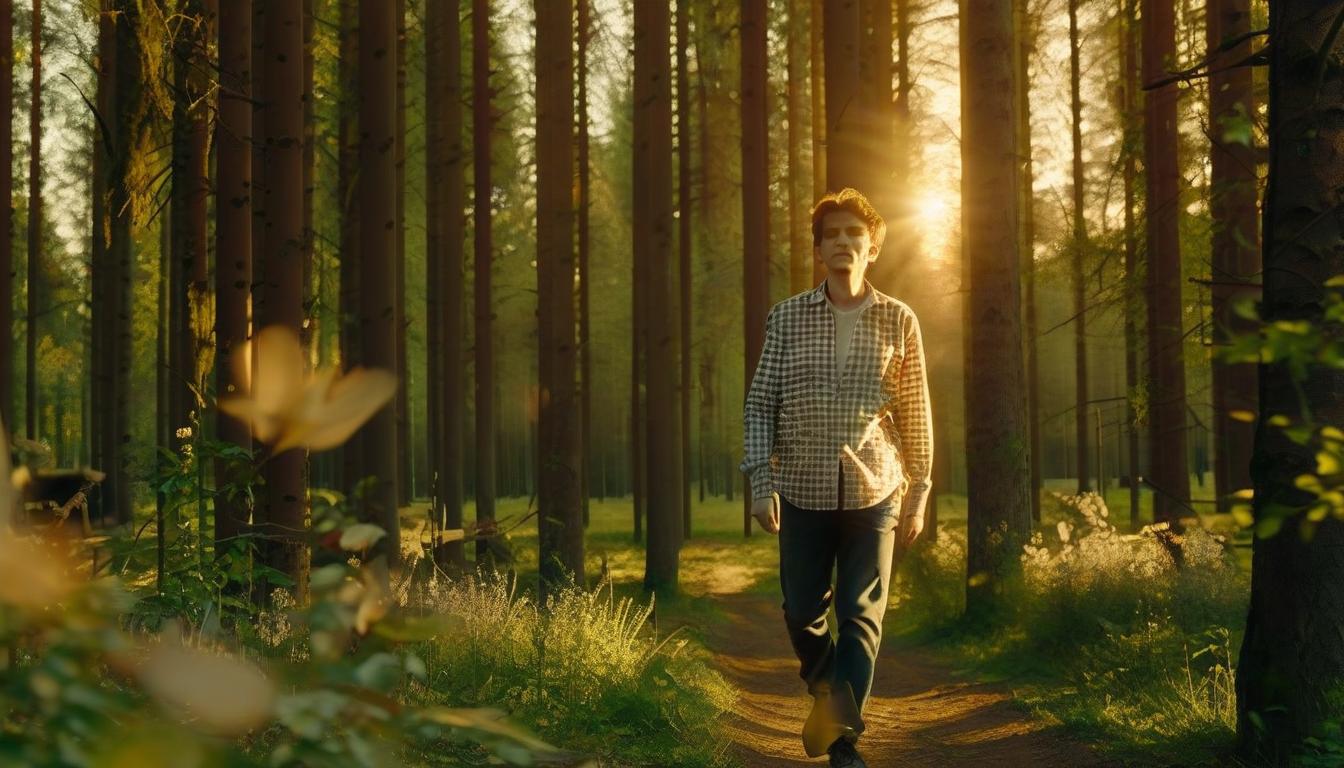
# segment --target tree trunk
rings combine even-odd
[[[396,496],[399,506],[408,504],[412,495],[411,480],[412,461],[409,398],[410,373],[407,358],[405,306],[405,217],[406,101],[405,97],[406,75],[405,51],[406,45],[406,0],[395,0],[395,23],[396,45],[394,149],[395,177],[395,215],[393,231],[395,246],[394,318],[397,385],[395,407],[397,438],[396,447]]]
[[[1128,464],[1130,531],[1137,531],[1140,526],[1140,421],[1136,397],[1139,385],[1140,336],[1139,331],[1141,286],[1138,259],[1137,227],[1135,221],[1137,168],[1136,159],[1140,151],[1141,136],[1138,125],[1140,92],[1138,88],[1138,35],[1137,0],[1124,0],[1122,72],[1124,125],[1123,160],[1125,255],[1125,315],[1124,328],[1126,351],[1126,419],[1128,427],[1126,441]]]
[[[810,4],[809,48],[811,103],[812,201],[818,200],[826,193],[828,186],[827,158],[829,150],[827,135],[828,119],[826,107],[825,59],[824,38],[824,4],[815,1]],[[821,261],[813,258],[811,284],[815,286],[826,278],[826,269]]]
[[[361,362],[368,367],[397,371],[396,312],[396,187],[397,25],[395,4],[366,0],[360,0],[359,93],[360,146],[357,191],[362,225],[360,229],[360,304]],[[369,498],[369,518],[388,532],[379,549],[396,566],[400,556],[397,486],[398,482],[396,404],[388,403],[364,426],[362,474],[376,477]],[[385,253],[392,263],[375,257]]]
[[[15,428],[13,405],[14,348],[12,335],[14,307],[14,275],[12,202],[4,203],[0,243],[0,435],[6,435]],[[13,200],[13,143],[13,0],[0,0],[0,202]],[[94,222],[101,220],[100,184],[102,167],[101,134],[94,132],[92,189]],[[95,222],[92,277],[95,282],[102,279],[99,269],[102,265],[101,233]],[[100,43],[98,65],[101,92],[102,59],[108,54]],[[98,293],[93,292],[94,314],[98,314]],[[93,325],[93,334],[97,336],[97,325]]]
[[[678,305],[679,332],[681,465],[683,485],[681,534],[683,540],[690,539],[692,528],[691,495],[687,489],[692,475],[691,459],[692,327],[692,177],[691,162],[692,154],[690,117],[692,113],[688,65],[688,50],[691,44],[689,32],[690,0],[679,0],[677,7],[677,43],[676,47],[677,87],[678,227],[679,300]]]
[[[39,320],[43,296],[41,257],[43,212],[41,188],[41,153],[42,149],[41,114],[42,108],[41,75],[42,17],[41,0],[33,0],[31,20],[31,76],[29,126],[30,132],[28,212],[27,228],[26,369],[25,399],[26,437],[32,440],[40,440],[38,414],[37,357],[36,352],[40,336]]]
[[[786,90],[787,129],[787,162],[786,175],[789,236],[790,292],[796,294],[813,287],[813,256],[810,237],[809,201],[805,197],[802,161],[803,141],[809,126],[804,124],[803,109],[802,77],[806,66],[807,48],[805,15],[807,6],[802,0],[790,0],[786,35],[787,75],[789,86]]]
[[[1080,494],[1090,489],[1091,460],[1089,451],[1087,342],[1086,337],[1086,288],[1084,270],[1084,261],[1088,246],[1084,204],[1084,176],[1082,152],[1080,74],[1080,43],[1077,17],[1079,0],[1068,0],[1070,54],[1070,92],[1072,147],[1072,239],[1070,244],[1074,319],[1075,405],[1074,416],[1076,463],[1078,476],[1077,489]]]
[[[98,470],[109,471],[105,449],[111,434],[111,391],[114,378],[110,354],[112,339],[116,282],[109,258],[108,235],[109,153],[112,149],[112,93],[115,85],[113,64],[116,56],[115,20],[108,0],[100,0],[98,22],[97,90],[95,101],[100,118],[93,145],[91,186],[92,200],[90,363],[89,399],[90,465]],[[92,511],[103,521],[110,506],[109,483],[104,482],[94,491]],[[5,429],[13,431],[12,366],[7,369],[0,387],[9,387],[10,396],[0,402],[0,407],[8,408]],[[10,48],[5,60],[12,71],[12,2],[5,0],[2,5],[10,11],[9,22],[0,33]],[[12,255],[12,206],[5,207],[9,236],[0,248]],[[0,182],[8,184],[12,200],[12,166],[4,165],[0,169]],[[9,89],[11,98],[3,100],[12,114],[12,78],[0,76],[0,89]],[[11,354],[3,358],[7,366],[12,362],[12,335],[5,334],[0,343],[8,346]],[[12,274],[4,269],[0,281],[8,281],[12,297]],[[12,125],[0,126],[0,138],[12,134]],[[9,312],[12,321],[12,306],[7,302],[7,308],[0,308],[0,313]],[[6,142],[4,151],[12,155],[12,147]]]
[[[1024,338],[1026,350],[1027,408],[1029,439],[1032,519],[1039,523],[1041,514],[1042,466],[1039,403],[1038,319],[1036,295],[1033,165],[1033,153],[1030,123],[1030,62],[1035,40],[1027,0],[1013,0],[1014,23],[1017,31],[1016,68],[1018,162],[1021,169],[1019,205],[1022,275],[1024,291]],[[907,0],[899,0],[903,6]]]
[[[863,77],[864,43],[864,15],[861,0],[838,0],[824,3],[823,37],[826,137],[826,187],[834,192],[845,187],[853,187],[870,194],[872,158],[869,141],[873,120],[864,98],[865,85]]]
[[[1235,304],[1256,300],[1260,260],[1256,214],[1256,157],[1249,125],[1256,112],[1250,67],[1212,67],[1209,74],[1210,122],[1210,192],[1213,335],[1216,346],[1227,346],[1233,337],[1254,332],[1254,325],[1232,311]],[[1234,491],[1251,487],[1250,462],[1255,426],[1247,415],[1256,411],[1257,373],[1254,364],[1229,365],[1217,354],[1212,359],[1215,483],[1219,509],[1227,511]],[[1209,4],[1207,15],[1207,51],[1211,60],[1233,62],[1245,59],[1251,53],[1249,0],[1220,0]],[[1239,37],[1247,39],[1224,53],[1217,52],[1224,41]],[[1228,138],[1228,132],[1245,128],[1245,138]]]
[[[679,403],[673,371],[678,370],[677,329],[673,316],[672,275],[673,202],[672,197],[672,130],[671,69],[668,52],[672,29],[668,5],[642,2],[635,7],[634,28],[634,216],[632,227],[635,259],[645,265],[647,310],[646,388],[647,396],[647,462],[645,472],[647,495],[648,538],[644,582],[645,590],[674,592],[678,589],[679,552],[682,535],[682,484]]]
[[[743,275],[745,360],[745,384],[751,382],[764,345],[766,315],[769,308],[769,183],[767,101],[767,13],[765,0],[742,0],[741,38],[742,42],[741,72],[742,156],[743,254],[744,271]],[[751,494],[748,485],[743,495],[745,536],[751,535]]]
[[[492,252],[491,135],[492,127],[489,59],[490,55],[489,0],[472,0],[474,197],[474,257],[475,401],[475,488],[477,524],[486,526],[495,520],[495,490],[497,430],[495,422],[493,324],[492,315]],[[476,560],[478,567],[495,565],[487,539],[477,541]]]
[[[1148,91],[1145,99],[1144,138],[1147,214],[1147,272],[1149,364],[1150,461],[1149,483],[1152,487],[1154,522],[1167,522],[1178,530],[1183,513],[1188,509],[1189,483],[1187,445],[1187,414],[1182,321],[1182,286],[1178,231],[1180,175],[1177,160],[1177,86],[1173,83]],[[1142,6],[1143,83],[1150,84],[1164,77],[1175,54],[1174,11],[1171,0],[1144,0]]]
[[[260,49],[266,59],[264,100],[259,105],[261,131],[256,140],[264,148],[265,182],[257,196],[261,214],[263,263],[253,271],[261,275],[262,293],[256,308],[256,329],[282,325],[299,338],[303,329],[303,74],[302,0],[267,2],[263,10]],[[266,543],[263,549],[264,562],[295,581],[293,591],[298,598],[305,595],[308,562],[304,476],[305,452],[299,448],[271,456],[263,466],[264,490],[260,520]]]
[[[251,259],[252,195],[251,181],[252,145],[251,61],[252,53],[252,0],[229,0],[220,7],[218,38],[220,90],[217,135],[216,274],[215,288],[216,392],[220,398],[235,390],[232,356],[248,338],[248,315],[252,268]],[[246,527],[250,513],[240,486],[232,492],[222,492],[215,497],[215,555],[223,555]],[[217,410],[217,439],[251,449],[250,426]],[[246,476],[225,459],[215,461],[216,487],[241,484]]]
[[[112,110],[108,175],[109,194],[108,213],[110,217],[108,257],[111,274],[109,304],[111,319],[107,352],[108,369],[112,372],[111,397],[106,409],[103,452],[107,474],[103,487],[104,499],[110,501],[115,520],[121,524],[129,523],[133,517],[130,477],[130,453],[125,449],[131,443],[130,399],[133,356],[132,313],[132,284],[135,262],[132,235],[130,156],[137,144],[143,127],[140,116],[142,80],[140,64],[139,21],[138,6],[131,0],[114,0],[115,52],[111,75],[113,85],[107,98]]]
[[[1263,534],[1254,538],[1250,608],[1237,673],[1238,738],[1243,756],[1256,765],[1293,765],[1292,753],[1321,753],[1303,744],[1305,738],[1325,735],[1340,716],[1339,692],[1344,681],[1344,561],[1344,520],[1330,511],[1328,499],[1306,490],[1297,477],[1327,474],[1317,467],[1317,451],[1329,450],[1337,456],[1341,444],[1316,428],[1344,425],[1344,370],[1310,359],[1294,374],[1296,366],[1282,360],[1260,366],[1258,423],[1251,466],[1256,527]],[[1342,203],[1337,179],[1344,170],[1338,148],[1344,140],[1339,123],[1321,117],[1344,109],[1340,69],[1322,65],[1321,51],[1333,51],[1342,4],[1287,0],[1271,5],[1269,63],[1269,174],[1264,211],[1264,282],[1262,311],[1264,323],[1303,323],[1324,334],[1338,334],[1340,319],[1326,319],[1339,300],[1340,287],[1327,288],[1328,280],[1344,272],[1337,228],[1318,224],[1331,219]],[[1314,436],[1299,443],[1273,423],[1283,413]],[[1339,477],[1319,477],[1328,492],[1338,492]]]
[[[589,217],[590,209],[589,113],[588,106],[588,48],[591,35],[590,0],[577,0],[577,112],[578,133],[577,140],[577,179],[579,200],[577,230],[579,290],[580,408],[580,425],[582,448],[580,491],[584,528],[588,526],[590,519],[589,487],[593,452],[591,398],[593,385],[590,322],[590,271],[589,267],[590,235]]]
[[[1007,573],[1015,566],[1019,547],[1031,529],[1030,487],[1021,328],[1017,206],[1016,129],[1014,102],[1014,41],[1011,5],[988,0],[963,0],[961,19],[963,253],[967,262],[966,425],[968,484],[968,614],[981,617],[996,604]]]
[[[339,246],[340,324],[339,329],[342,367],[348,369],[360,361],[359,324],[359,210],[356,185],[359,152],[358,77],[359,36],[358,28],[358,0],[337,0],[339,8],[338,112],[339,116],[336,194],[340,223]],[[360,478],[361,434],[357,433],[341,447],[341,463],[342,487],[349,493]]]
[[[538,479],[539,565],[543,594],[571,579],[581,587],[585,582],[583,555],[584,549],[580,480],[582,446],[576,424],[578,393],[575,382],[573,140],[575,115],[573,103],[574,75],[573,63],[574,11],[572,0],[536,0],[537,257],[539,376],[541,390],[538,414],[539,475]]]

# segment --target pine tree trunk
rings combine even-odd
[[[95,137],[92,155],[92,205],[90,363],[89,400],[90,466],[112,475],[105,450],[111,434],[110,410],[113,379],[111,356],[116,281],[109,256],[109,171],[113,120],[112,112],[116,50],[115,22],[109,0],[100,0],[98,22],[97,90],[94,102],[101,117]],[[95,491],[92,510],[102,522],[111,507],[108,482],[104,481]],[[9,386],[10,397],[0,405],[9,408],[5,429],[13,430],[12,365],[1,386]],[[12,173],[9,166],[0,169],[0,178],[8,178],[12,196]],[[12,243],[12,210],[5,208],[9,232],[8,243]],[[12,84],[10,78],[4,78],[11,95],[5,102],[12,113]],[[12,70],[12,35],[0,30],[10,46],[9,62]],[[6,333],[6,339],[0,343],[10,345],[11,354],[5,361],[12,361],[12,337]],[[12,32],[12,3],[6,0],[4,4],[11,12],[9,27]],[[9,280],[12,294],[12,277],[0,275],[0,280]],[[0,247],[8,249],[12,256],[12,246],[7,244]],[[12,130],[8,127],[0,127],[0,132]],[[0,311],[12,314],[12,307]],[[12,147],[4,150],[12,155]]]
[[[1014,100],[1014,37],[1011,5],[990,0],[963,0],[961,22],[963,252],[967,261],[966,403],[968,492],[968,568],[967,613],[981,617],[996,605],[1006,576],[1017,563],[1018,547],[1031,529],[1030,485],[1021,326],[1017,204],[1016,127]]]
[[[1140,348],[1139,321],[1141,290],[1139,279],[1137,228],[1135,220],[1137,171],[1136,159],[1140,151],[1141,136],[1136,123],[1139,118],[1138,61],[1138,35],[1137,0],[1124,0],[1124,10],[1122,67],[1124,143],[1123,152],[1125,271],[1125,315],[1124,328],[1126,351],[1126,417],[1127,425],[1126,444],[1129,486],[1130,531],[1140,530],[1140,427],[1136,396],[1139,385]]]
[[[827,135],[827,97],[825,80],[824,27],[823,3],[811,2],[810,7],[809,52],[810,71],[811,111],[812,187],[812,201],[819,200],[826,192],[829,184],[827,162],[829,147]],[[820,260],[813,258],[811,284],[815,286],[826,278],[826,268]]]
[[[13,403],[14,349],[12,334],[14,307],[14,276],[12,204],[3,207],[3,225],[0,229],[0,435],[7,435],[15,429]],[[13,0],[0,0],[0,202],[13,200],[13,47]],[[101,219],[100,182],[102,166],[101,134],[94,134],[92,190],[94,222]],[[97,283],[102,277],[98,270],[102,262],[99,232],[95,222],[92,279]],[[101,80],[102,59],[107,53],[100,45],[98,65]],[[99,296],[94,290],[93,299],[96,308]],[[93,335],[97,337],[97,326],[93,325]],[[96,360],[96,350],[92,356]]]
[[[872,193],[870,186],[872,159],[866,143],[872,127],[871,115],[864,100],[865,86],[862,63],[864,59],[864,15],[860,0],[842,0],[824,3],[823,37],[825,104],[826,180],[828,189],[834,191],[848,186]]]
[[[261,215],[263,264],[253,272],[261,276],[262,294],[255,311],[257,330],[279,325],[290,330],[297,339],[302,335],[304,238],[303,225],[303,45],[302,0],[267,2],[262,14],[261,51],[265,57],[266,88],[259,109],[261,131],[256,140],[264,149],[266,177],[258,198]],[[308,561],[304,476],[305,452],[299,448],[269,457],[263,468],[265,487],[260,518],[266,541],[262,554],[265,563],[295,581],[293,592],[300,597],[305,596]]]
[[[683,485],[681,534],[683,540],[690,539],[692,528],[691,495],[686,489],[692,476],[691,458],[692,328],[692,179],[691,160],[692,154],[690,117],[692,113],[688,65],[690,0],[679,0],[677,7],[676,85],[677,101],[678,213],[678,309],[679,331],[681,464]]]
[[[1150,431],[1149,482],[1152,488],[1154,522],[1169,522],[1176,530],[1189,505],[1189,468],[1187,450],[1187,414],[1182,313],[1182,280],[1178,231],[1180,178],[1177,160],[1177,86],[1173,83],[1146,91],[1144,115],[1144,167],[1146,172],[1147,230],[1148,361]],[[1163,78],[1175,54],[1174,12],[1171,0],[1144,0],[1142,6],[1142,81],[1149,85]]]
[[[42,17],[41,0],[33,0],[31,20],[31,76],[29,124],[30,133],[28,190],[27,251],[26,349],[26,379],[25,394],[26,438],[33,440],[39,439],[37,368],[37,347],[40,337],[40,316],[43,298],[41,255],[43,210],[41,189],[42,177],[41,155],[42,147],[41,115],[42,107],[41,75]]]
[[[1316,427],[1344,425],[1344,372],[1336,365],[1308,362],[1296,378],[1291,364],[1280,361],[1260,366],[1258,422],[1251,466],[1256,526],[1264,535],[1254,538],[1250,606],[1237,672],[1238,742],[1248,765],[1291,765],[1293,753],[1324,754],[1303,744],[1305,738],[1322,736],[1339,723],[1344,666],[1344,522],[1326,506],[1323,519],[1313,525],[1301,512],[1321,502],[1296,479],[1302,475],[1326,475],[1317,466],[1317,452],[1327,447]],[[1344,139],[1339,123],[1321,117],[1344,109],[1340,69],[1323,65],[1320,51],[1334,51],[1342,4],[1287,0],[1271,5],[1269,27],[1269,175],[1264,208],[1264,280],[1262,314],[1264,323],[1302,323],[1326,333],[1338,331],[1340,319],[1326,320],[1340,288],[1327,289],[1327,281],[1344,272],[1337,229],[1319,225],[1342,205],[1338,179],[1344,168],[1338,148]],[[1272,423],[1282,413],[1314,435],[1300,443]],[[1319,477],[1327,489],[1339,489],[1337,477]],[[1298,415],[1314,420],[1303,425]]]
[[[1213,334],[1215,345],[1226,346],[1233,337],[1254,332],[1254,326],[1232,310],[1237,302],[1253,302],[1258,296],[1256,285],[1261,267],[1258,247],[1256,159],[1248,124],[1256,113],[1251,68],[1213,66],[1209,74],[1210,120],[1210,191]],[[1244,415],[1256,412],[1257,403],[1257,373],[1254,364],[1229,365],[1217,354],[1212,359],[1215,483],[1219,510],[1229,510],[1231,493],[1251,486],[1250,463],[1255,424]],[[1249,56],[1252,45],[1246,35],[1251,29],[1249,0],[1220,0],[1210,3],[1207,15],[1207,47],[1210,60],[1236,62]],[[1224,41],[1239,37],[1248,39],[1225,52],[1218,52]],[[1244,125],[1246,137],[1229,139],[1227,134]]]
[[[1019,205],[1020,209],[1022,278],[1024,291],[1024,337],[1026,350],[1027,406],[1029,437],[1032,519],[1039,523],[1041,515],[1042,466],[1039,401],[1038,322],[1034,249],[1035,237],[1033,175],[1033,153],[1030,122],[1030,59],[1035,46],[1027,0],[1014,0],[1014,22],[1018,37],[1016,53],[1017,91],[1018,160],[1021,168]],[[900,0],[903,6],[907,0]]]
[[[339,3],[338,34],[339,40],[338,85],[338,143],[336,193],[340,226],[339,243],[340,263],[339,267],[340,345],[342,366],[347,370],[360,362],[359,311],[360,239],[359,212],[356,184],[359,158],[358,71],[359,41],[359,0],[335,0]],[[356,434],[341,447],[341,485],[348,493],[360,478],[361,457],[360,432]]]
[[[632,224],[635,260],[645,266],[647,313],[645,388],[647,395],[647,462],[645,466],[648,532],[644,586],[647,591],[676,591],[678,587],[678,559],[682,533],[682,484],[680,436],[680,401],[675,390],[678,349],[672,297],[672,244],[673,240],[671,70],[668,54],[672,22],[667,4],[644,3],[636,5],[634,20],[634,218]]]
[[[590,246],[590,186],[588,82],[588,48],[591,35],[590,0],[577,0],[577,119],[578,125],[577,148],[577,179],[579,200],[577,229],[579,289],[580,409],[580,430],[582,435],[581,498],[584,528],[588,526],[590,519],[589,486],[592,472],[593,438],[591,400],[593,385],[590,322],[590,303],[591,299],[589,258]]]
[[[800,86],[806,65],[807,26],[804,16],[808,4],[800,0],[789,0],[786,48],[787,60],[787,79],[790,85],[786,90],[787,130],[787,207],[789,214],[789,236],[790,292],[794,294],[804,291],[813,286],[813,256],[810,237],[809,204],[805,197],[802,158],[804,136],[810,128],[804,123],[803,110],[804,95]]]
[[[475,485],[477,526],[489,526],[495,519],[495,498],[497,455],[497,429],[495,424],[492,265],[491,133],[493,128],[490,85],[490,0],[472,0],[474,197],[474,294],[475,398]],[[494,567],[495,560],[487,539],[477,541],[476,562],[478,567]]]
[[[1091,460],[1088,422],[1089,410],[1086,327],[1086,288],[1084,270],[1085,255],[1088,248],[1084,201],[1084,177],[1082,153],[1080,73],[1081,46],[1077,19],[1079,0],[1069,0],[1068,5],[1070,52],[1070,93],[1072,148],[1072,240],[1070,244],[1074,319],[1075,404],[1074,413],[1077,489],[1080,494],[1090,489]]]
[[[107,475],[103,485],[105,499],[109,501],[119,524],[129,523],[133,517],[130,477],[130,454],[125,448],[131,442],[130,399],[133,356],[132,315],[132,284],[135,262],[132,238],[130,199],[130,156],[143,128],[139,118],[142,81],[138,27],[140,22],[137,5],[131,0],[113,0],[116,53],[111,68],[112,87],[108,96],[113,116],[110,124],[111,144],[108,173],[109,196],[108,211],[110,217],[108,258],[111,272],[109,306],[111,319],[107,352],[108,368],[112,373],[110,397],[105,416],[104,453]]]
[[[251,100],[252,0],[229,0],[220,7],[218,38],[220,69],[219,117],[216,136],[218,200],[216,207],[216,279],[215,283],[216,393],[221,398],[234,391],[233,355],[248,338],[248,302],[252,280],[251,248],[252,206],[252,105]],[[215,555],[222,556],[247,526],[249,511],[242,493],[223,493],[215,496]],[[250,426],[217,410],[217,439],[251,449]],[[243,482],[245,475],[222,458],[215,463],[216,487]]]
[[[360,321],[362,365],[397,372],[396,321],[396,187],[397,25],[395,4],[368,0],[360,0],[359,93],[360,146],[357,192],[361,218],[360,239]],[[391,402],[377,412],[362,430],[363,465],[360,473],[376,477],[369,499],[368,517],[387,532],[378,549],[393,566],[400,560],[396,404]],[[387,254],[387,260],[375,258],[376,254]]]
[[[394,316],[397,382],[396,411],[397,442],[395,447],[397,467],[396,483],[398,506],[409,504],[412,493],[412,464],[409,390],[411,377],[407,359],[405,304],[405,218],[406,102],[406,63],[405,59],[406,39],[406,0],[395,0],[396,28],[396,64],[394,144],[395,182],[395,221],[393,231],[395,242],[395,283]]]
[[[769,308],[769,187],[767,97],[767,25],[765,0],[742,0],[741,38],[742,42],[741,72],[742,116],[742,176],[744,293],[745,384],[752,381],[764,344],[766,316]],[[743,495],[744,513],[744,536],[751,536],[751,497],[749,488]]]
[[[536,0],[537,183],[537,269],[540,402],[538,412],[538,475],[539,567],[543,594],[572,578],[577,585],[585,585],[583,554],[584,550],[580,480],[582,447],[577,427],[578,393],[575,381],[573,143],[575,113],[572,98],[574,87],[573,53],[574,9],[571,0]]]

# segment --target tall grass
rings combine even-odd
[[[616,597],[608,581],[591,591],[570,587],[549,596],[543,606],[516,592],[511,582],[492,580],[432,580],[416,598],[422,609],[454,617],[454,629],[422,644],[418,650],[431,675],[417,694],[446,704],[502,707],[514,720],[531,726],[547,738],[564,746],[612,758],[622,765],[731,766],[719,725],[720,716],[732,705],[736,693],[707,663],[697,647],[674,635],[655,639],[645,627],[654,605]]]
[[[1103,742],[1120,755],[1167,764],[1202,764],[1231,741],[1235,726],[1234,656],[1246,610],[1249,582],[1223,538],[1196,527],[1182,534],[1180,568],[1152,527],[1129,535],[1112,526],[1108,509],[1100,495],[1051,495],[1043,513],[1046,523],[1022,550],[1020,575],[1006,587],[1007,609],[998,624],[987,629],[958,623],[964,593],[965,531],[941,530],[936,542],[917,545],[902,564],[898,591],[906,633],[942,639],[967,659],[1026,683],[1017,693],[1035,712]]]

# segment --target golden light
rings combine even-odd
[[[942,196],[931,193],[927,193],[915,199],[915,212],[921,222],[925,224],[942,219],[946,216],[948,208],[947,202]]]

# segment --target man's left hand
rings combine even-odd
[[[922,532],[924,525],[923,515],[904,515],[901,519],[897,531],[897,544],[903,547],[910,547]]]

